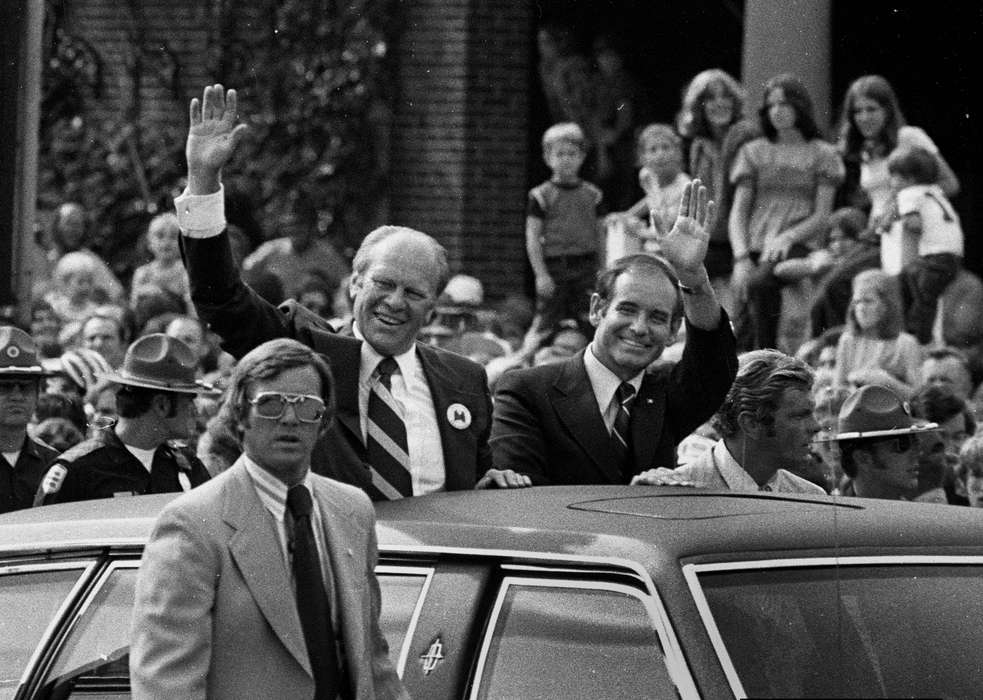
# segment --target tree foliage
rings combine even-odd
[[[277,216],[284,198],[292,189],[305,188],[319,205],[320,230],[343,249],[355,247],[375,218],[384,194],[390,87],[387,57],[395,0],[211,0],[210,16],[214,18],[210,55],[194,59],[208,61],[214,78],[239,89],[241,112],[251,129],[235,161],[226,175],[248,193],[266,237],[275,236]],[[46,17],[38,207],[49,211],[65,200],[80,201],[91,216],[91,245],[106,256],[124,279],[137,261],[133,251],[149,216],[168,207],[183,183],[185,122],[148,124],[147,115],[155,106],[142,101],[140,85],[155,80],[182,107],[174,113],[186,115],[185,99],[202,87],[180,84],[183,68],[168,41],[149,42],[141,27],[144,0],[124,0],[119,10],[129,12],[137,29],[129,33],[124,72],[129,83],[116,116],[98,120],[90,106],[103,95],[104,64],[97,48],[72,32],[65,19],[65,0],[48,0]]]

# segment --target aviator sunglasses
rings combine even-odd
[[[326,408],[322,399],[318,396],[299,394],[291,394],[275,392],[261,392],[249,401],[258,416],[267,419],[276,420],[281,418],[284,414],[288,404],[293,406],[294,414],[298,421],[308,423],[317,423],[323,418]]]

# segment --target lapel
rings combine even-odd
[[[283,644],[307,672],[312,675],[294,596],[289,594],[293,588],[280,546],[278,533],[272,519],[260,500],[240,458],[230,469],[230,483],[226,489],[223,507],[222,519],[236,531],[229,541],[230,554],[239,568],[245,583],[261,612]]]
[[[327,336],[328,346],[326,354],[332,369],[336,387],[336,420],[344,429],[349,431],[355,438],[352,444],[364,444],[359,413],[359,379],[361,355],[361,341],[351,338]]]
[[[439,354],[421,343],[416,343],[417,354],[430,391],[441,441],[447,480],[446,487],[450,489],[462,486],[451,483],[452,475],[474,472],[473,462],[460,468],[453,468],[451,462],[456,459],[464,459],[475,452],[472,448],[468,450],[468,442],[471,438],[470,430],[458,430],[452,426],[447,416],[447,410],[452,404],[459,403],[469,408],[474,419],[480,408],[475,405],[475,394],[461,390],[461,378],[440,358]],[[471,488],[473,482],[462,487]]]
[[[645,373],[637,398],[633,405],[633,412],[631,426],[634,463],[634,471],[637,473],[658,465],[654,463],[657,448],[660,442],[665,412],[666,396],[665,392],[659,390],[660,384],[654,375]]]
[[[583,351],[575,357],[562,363],[559,374],[551,389],[550,398],[558,419],[610,483],[621,483],[623,479],[617,466],[611,462],[611,437],[606,428],[584,365]]]
[[[368,652],[365,648],[362,617],[364,608],[363,600],[366,593],[364,585],[364,571],[356,569],[356,558],[353,547],[361,545],[367,537],[358,525],[353,509],[343,493],[332,487],[329,481],[315,476],[312,480],[313,494],[319,506],[322,526],[322,536],[329,559],[335,610],[341,629],[336,629],[336,634],[343,636],[345,649],[353,669],[358,665],[358,660],[366,658]],[[353,673],[352,682],[356,681]]]

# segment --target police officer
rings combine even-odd
[[[50,374],[42,368],[33,339],[21,329],[10,326],[0,326],[0,454],[0,514],[31,506],[39,484],[49,465],[58,453],[43,443],[28,437],[27,427],[36,409],[40,379]]]
[[[186,491],[208,480],[209,473],[191,450],[168,442],[190,438],[195,428],[194,396],[211,390],[195,378],[197,359],[185,343],[162,334],[150,334],[135,341],[127,351],[121,369],[100,374],[120,386],[117,395],[118,421],[63,454],[55,461],[42,482],[40,494],[45,504],[121,496]]]

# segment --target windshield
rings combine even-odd
[[[867,697],[978,697],[983,664],[979,652],[983,645],[983,564],[967,565],[934,565],[928,564],[782,568],[700,572],[698,578],[715,625],[746,694],[753,697],[797,696],[802,697],[858,696]]]

